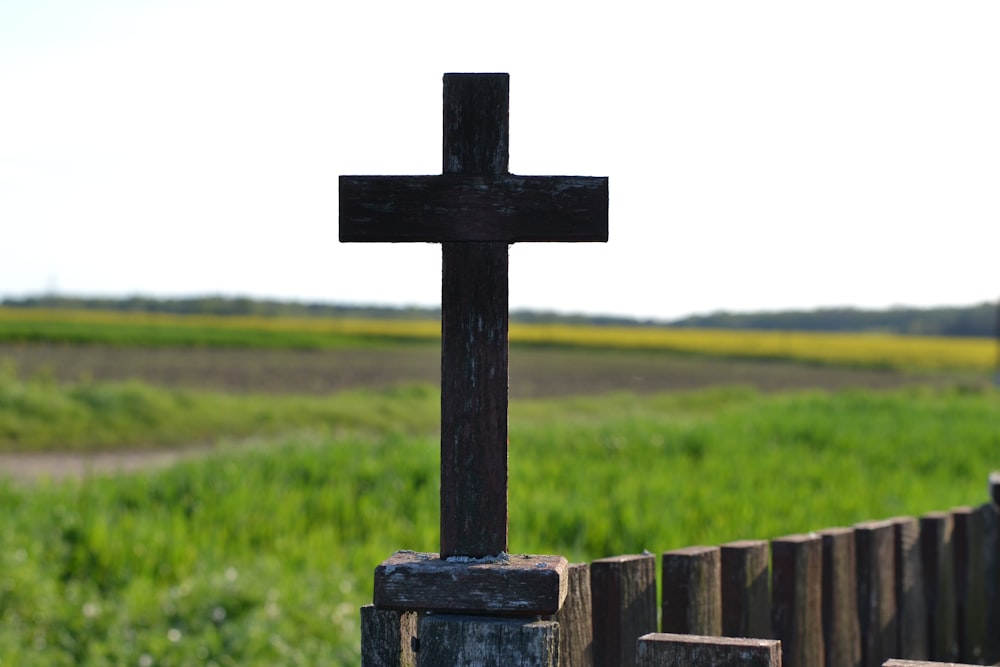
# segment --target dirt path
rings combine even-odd
[[[210,448],[187,448],[172,450],[150,450],[90,453],[0,453],[0,477],[8,477],[18,481],[29,481],[45,479],[56,480],[71,478],[80,478],[86,475],[97,475],[123,473],[168,467],[179,461],[205,455]]]

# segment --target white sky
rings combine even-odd
[[[337,240],[337,176],[341,174],[432,174],[441,171],[441,74],[450,71],[502,71],[511,73],[511,172],[610,176],[611,199],[609,244],[521,244],[511,248],[511,307],[669,318],[696,312],[819,307],[968,304],[997,298],[1000,285],[1000,2],[908,0],[616,2],[376,2],[212,0],[35,0],[0,2],[0,298],[42,293],[178,296],[215,293],[336,302],[436,305],[440,297],[440,249],[434,245],[339,244]]]

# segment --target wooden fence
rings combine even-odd
[[[527,632],[543,632],[555,646],[543,656],[516,664],[544,667],[661,667],[665,666],[868,667],[887,665],[914,667],[924,661],[983,665],[1000,662],[1000,516],[994,503],[911,517],[901,517],[773,539],[741,541],[715,546],[690,547],[660,554],[661,605],[657,605],[657,557],[651,553],[613,557],[570,566],[567,601],[555,616],[496,629],[511,641]],[[416,638],[419,625],[411,613],[403,624],[392,620],[390,646],[403,647],[405,653],[366,659],[365,665],[427,665]],[[386,623],[369,607],[368,633]],[[1000,477],[990,478],[993,499],[1000,497]]]

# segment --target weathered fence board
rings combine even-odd
[[[437,667],[466,665],[480,667],[558,667],[558,623],[551,621],[540,621],[440,614],[428,614],[419,619],[419,636],[418,665],[422,667]]]
[[[895,556],[895,532],[892,524],[886,521],[874,521],[855,524],[855,533],[857,560],[859,627],[861,631],[862,663],[865,667],[880,667],[885,660],[898,656],[898,646],[899,634],[897,622]]]
[[[662,606],[661,623],[663,632],[670,633],[711,636],[722,636],[721,568],[720,551],[718,547],[694,546],[666,552],[662,556]]]
[[[833,528],[818,532],[822,540],[823,556],[822,581],[823,615],[823,632],[826,667],[859,667],[862,658],[860,629],[858,615],[857,558],[855,542],[855,530],[848,528]]]
[[[982,514],[984,537],[983,543],[984,563],[984,587],[986,594],[985,624],[988,629],[984,647],[984,658],[989,665],[1000,661],[1000,516],[995,505],[988,503],[980,506]]]
[[[361,607],[362,667],[415,667],[417,663],[414,651],[417,632],[417,613],[375,609],[374,604]]]
[[[599,559],[591,563],[591,584],[593,611],[593,630],[594,664],[598,667],[620,667],[634,664],[638,637],[657,630],[656,585],[656,558],[651,554],[621,556]]]
[[[590,667],[594,664],[593,647],[592,613],[590,567],[588,563],[570,565],[567,573],[568,593],[562,608],[551,618],[559,623],[559,640],[560,650],[559,659],[561,667]]]
[[[956,603],[956,629],[959,653],[958,660],[978,664],[983,658],[986,631],[985,618],[985,586],[983,542],[983,526],[984,520],[979,511],[969,507],[953,509],[954,531],[953,535]]]
[[[788,536],[772,540],[772,619],[774,636],[781,641],[784,664],[788,667],[824,667],[824,647],[822,625],[822,542],[818,534]]]
[[[771,606],[769,572],[770,549],[767,540],[744,540],[727,543],[720,546],[721,568],[722,630],[723,636],[749,638],[771,638]]]
[[[883,667],[974,667],[971,665],[956,663],[928,662],[929,661],[915,661],[899,659],[894,659],[885,662]]]
[[[641,637],[638,642],[636,667],[781,667],[781,645],[777,640],[711,637],[662,633],[653,633]]]
[[[929,658],[938,661],[957,661],[958,649],[956,630],[956,609],[954,583],[953,548],[953,516],[948,512],[931,512],[920,517],[921,541],[928,619]]]
[[[915,517],[898,517],[891,520],[895,534],[896,589],[899,635],[899,644],[898,657],[906,659],[923,660],[929,658],[928,641],[927,610],[920,544],[920,523]]]

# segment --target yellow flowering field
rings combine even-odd
[[[832,333],[694,329],[642,326],[612,326],[514,323],[509,330],[512,344],[630,349],[747,358],[796,360],[801,362],[892,368],[989,370],[997,364],[997,342],[987,338],[927,337],[872,333]],[[0,308],[0,341],[100,343],[116,345],[151,345],[327,348],[350,344],[376,344],[393,340],[434,341],[440,337],[440,322],[431,319],[311,318],[159,314],[84,310],[57,310]]]

